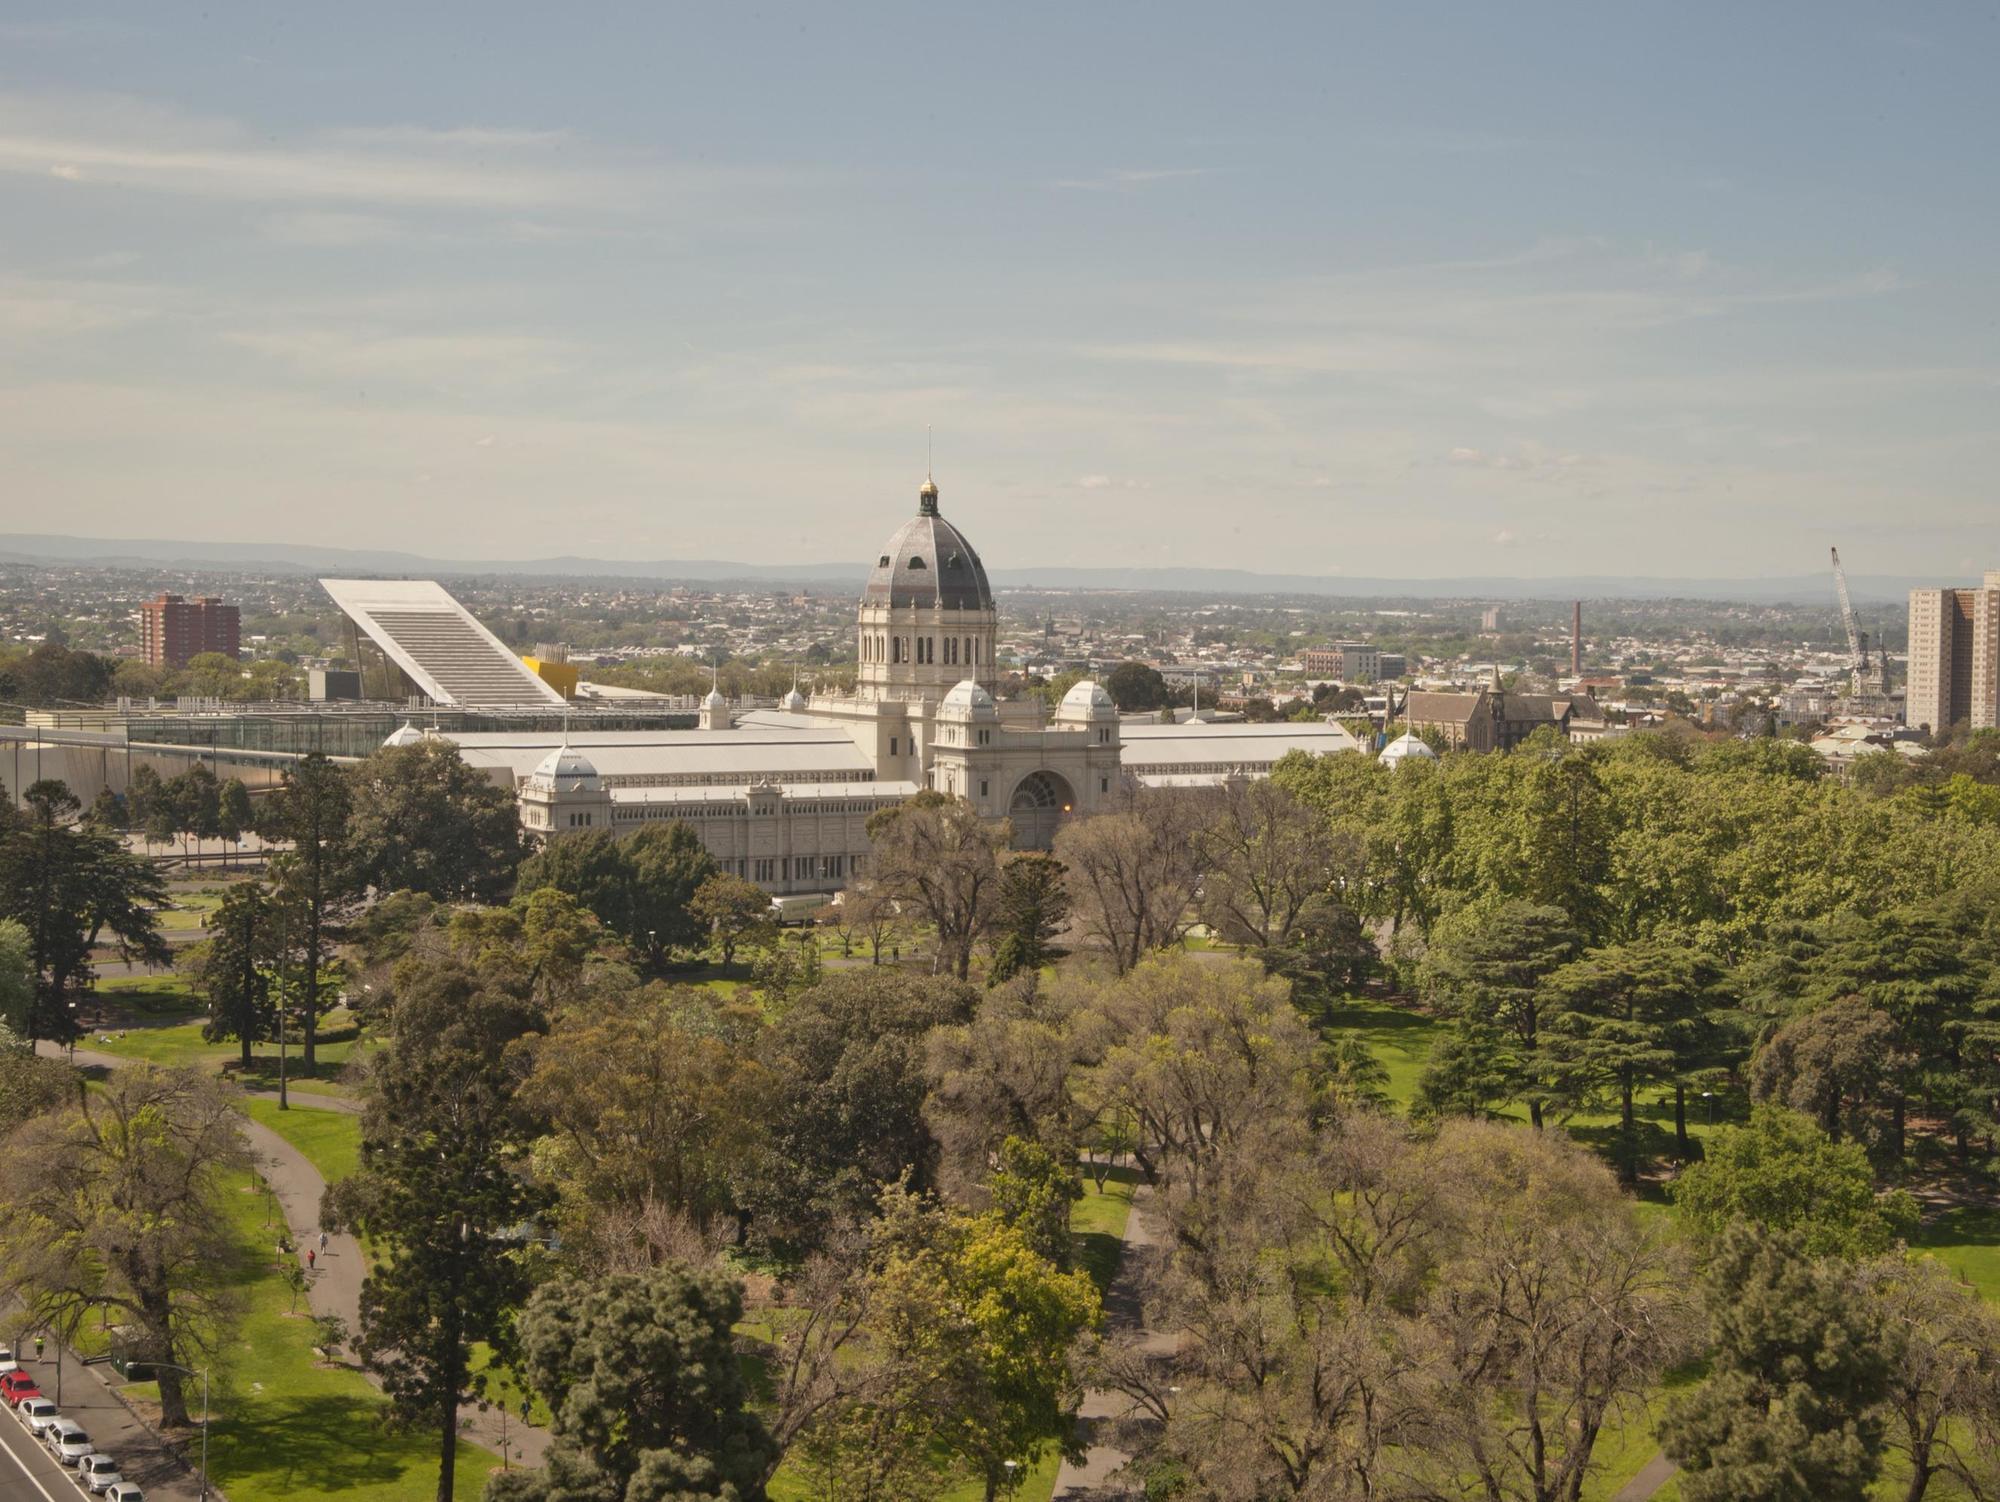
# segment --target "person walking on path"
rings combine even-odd
[[[328,1244],[328,1233],[323,1229],[319,1232],[318,1241],[318,1250],[323,1254],[327,1250]]]
[[[316,1249],[309,1247],[306,1250],[307,1267],[309,1272],[315,1270],[317,1253]]]
[[[35,1357],[38,1364],[43,1360],[45,1347],[45,1338],[40,1334],[36,1334],[34,1341]]]

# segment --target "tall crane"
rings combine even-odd
[[[1852,694],[1859,695],[1882,691],[1886,683],[1886,659],[1871,675],[1867,636],[1858,628],[1837,546],[1829,549],[1850,655],[1850,686]]]

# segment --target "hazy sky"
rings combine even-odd
[[[1204,564],[1365,575],[1807,572],[1837,543],[1856,572],[1962,573],[2000,564],[1997,13],[1991,4],[1178,5],[134,4],[0,0],[0,530],[383,545],[465,557],[864,558],[913,505],[930,423],[944,504],[994,564]]]

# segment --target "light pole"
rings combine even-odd
[[[155,1361],[150,1363],[154,1370],[168,1369],[185,1373],[191,1377],[199,1376],[202,1383],[202,1406],[199,1484],[201,1502],[207,1502],[207,1474],[206,1470],[207,1442],[210,1415],[208,1400],[208,1374],[206,1366],[198,1372],[182,1365]]]
[[[69,1062],[74,1069],[77,1039],[79,1028],[78,1015],[78,1002],[74,999],[68,1000]]]

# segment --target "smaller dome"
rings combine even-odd
[[[424,738],[424,734],[406,720],[381,743],[385,747],[398,747],[417,744]]]
[[[714,708],[721,708],[726,707],[726,700],[721,694],[718,687],[712,687],[702,702],[705,707]]]
[[[804,712],[808,706],[808,702],[805,696],[795,686],[781,698],[779,706],[784,711],[794,713]]]
[[[1435,760],[1435,753],[1429,745],[1413,733],[1406,733],[1383,749],[1380,756],[1381,762],[1394,766],[1408,759],[1425,760]]]
[[[1081,680],[1068,690],[1058,708],[1058,717],[1066,719],[1112,718],[1116,716],[1115,704],[1105,688],[1094,680]]]
[[[552,751],[536,768],[532,775],[554,782],[569,784],[573,787],[588,785],[593,791],[599,784],[599,774],[593,763],[579,750],[565,744]]]
[[[995,701],[990,693],[974,680],[967,679],[959,682],[946,694],[940,704],[940,711],[967,715],[996,713]]]

